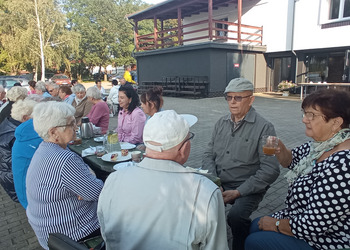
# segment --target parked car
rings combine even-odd
[[[28,89],[29,92],[29,86],[28,82],[29,82],[27,79],[22,77],[22,78],[16,76],[10,77],[12,76],[0,76],[0,84],[4,87],[6,92],[13,87],[15,83],[19,82],[23,88],[24,87]]]
[[[45,81],[49,81],[55,74],[53,73],[45,73]]]
[[[67,76],[63,74],[55,74],[55,76],[54,74],[50,80],[50,81],[54,81],[53,82],[60,85],[61,84],[71,84],[71,79]]]

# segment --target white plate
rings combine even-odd
[[[104,138],[103,136],[99,137],[94,138],[94,141],[97,142],[103,142]]]
[[[119,163],[113,166],[113,169],[118,170],[119,170],[126,167],[130,167],[134,165],[134,163],[132,162],[121,162],[123,163]]]
[[[136,145],[126,142],[120,142],[120,145],[121,149],[128,149],[126,150],[132,149],[136,147]]]
[[[122,156],[120,151],[115,151],[117,152],[113,152],[103,155],[101,159],[104,161],[111,162],[117,162],[126,161],[131,159],[131,154],[129,151],[128,155],[124,156]],[[117,161],[112,161],[111,158],[112,154],[118,154],[118,156],[116,160]]]

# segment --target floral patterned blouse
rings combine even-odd
[[[273,214],[272,217],[282,219],[289,218],[291,230],[295,237],[306,241],[309,245],[315,249],[335,249],[350,248],[350,149],[336,152],[324,160],[316,164],[311,172],[296,179],[289,187],[285,203],[286,208]],[[304,157],[309,154],[310,148],[310,142],[305,144],[292,150],[293,159],[289,168],[291,169]]]

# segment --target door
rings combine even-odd
[[[236,53],[227,53],[227,77],[226,81],[227,83],[232,79],[241,77],[250,80],[254,85],[255,79],[254,80],[255,71],[255,55],[253,54],[242,54],[238,52]]]
[[[328,77],[327,82],[330,83],[339,83],[343,82],[342,75],[343,77],[344,69],[344,55],[337,55],[333,56],[331,55],[329,56],[328,65]]]

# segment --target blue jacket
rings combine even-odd
[[[32,118],[18,126],[15,132],[15,137],[16,139],[12,149],[12,157],[13,155],[12,164],[12,168],[15,188],[17,195],[18,199],[22,206],[26,209],[27,205],[26,188],[26,177],[28,168],[32,158],[35,152],[39,145],[43,140],[39,136],[34,129],[33,122]]]

